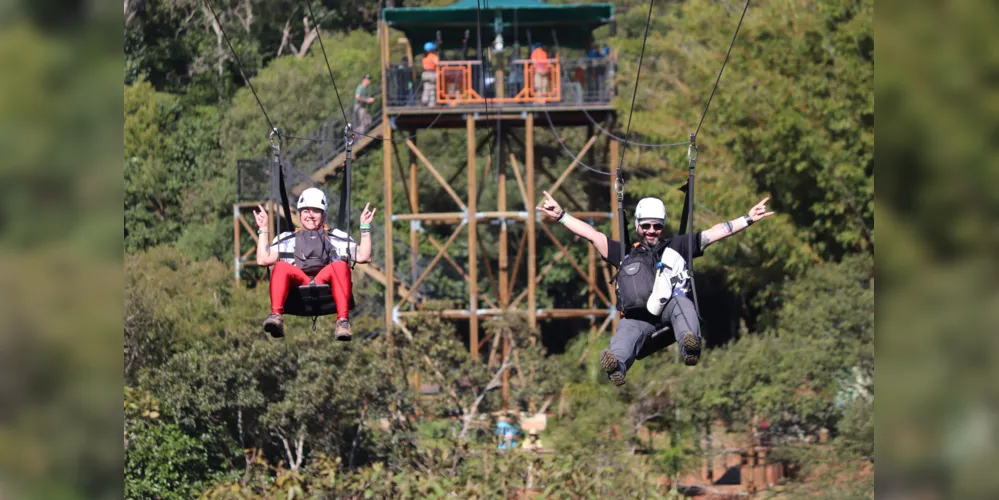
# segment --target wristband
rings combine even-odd
[[[567,221],[574,220],[575,218],[569,214],[565,212],[562,213],[564,214],[560,217],[559,221],[562,225],[566,225]]]
[[[369,229],[371,228],[371,224],[369,223],[361,223],[360,226],[361,229]]]
[[[747,227],[751,225],[755,222],[749,215],[746,215],[743,217],[746,222]]]
[[[556,222],[561,222],[563,218],[568,213],[564,210],[562,210],[558,217],[555,218]]]

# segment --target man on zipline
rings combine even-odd
[[[370,203],[366,205],[360,217],[361,240],[359,245],[340,230],[329,233],[324,226],[327,209],[327,199],[324,193],[316,188],[308,188],[301,193],[297,203],[302,227],[294,232],[282,232],[268,245],[268,213],[259,205],[260,212],[254,211],[255,222],[258,226],[257,263],[262,266],[274,266],[270,282],[271,313],[263,323],[264,330],[276,338],[284,335],[282,315],[290,287],[311,284],[329,284],[337,309],[336,340],[351,341],[351,325],[349,319],[349,310],[352,291],[351,268],[348,262],[365,263],[371,260],[371,225],[376,209],[369,209]]]
[[[766,210],[767,197],[749,210],[748,215],[712,226],[691,236],[687,234],[664,238],[666,208],[659,198],[645,198],[639,201],[635,211],[636,242],[629,253],[621,257],[620,242],[612,240],[589,224],[571,216],[545,191],[545,198],[536,209],[562,224],[575,234],[589,241],[604,260],[616,268],[617,307],[623,314],[608,349],[602,352],[600,358],[601,367],[616,386],[624,385],[626,372],[638,357],[644,344],[652,334],[667,323],[671,325],[685,363],[690,366],[697,365],[701,348],[700,326],[693,302],[689,298],[687,262],[688,254],[699,258],[708,245],[737,233],[757,221],[774,214]]]

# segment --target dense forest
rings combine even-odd
[[[234,283],[232,222],[237,160],[267,157],[267,123],[223,38],[223,27],[270,118],[290,135],[306,136],[340,112],[314,30],[320,29],[334,76],[345,99],[365,72],[378,76],[377,24],[380,2],[315,2],[316,19],[309,18],[304,1],[216,0],[220,26],[201,0],[125,1],[124,140],[125,309],[124,314],[125,497],[129,498],[246,497],[501,497],[528,487],[555,497],[664,497],[675,493],[661,481],[700,467],[707,430],[747,436],[765,418],[777,457],[799,468],[797,477],[776,489],[790,496],[873,497],[874,397],[874,8],[871,0],[761,0],[750,6],[701,132],[695,222],[701,228],[739,216],[768,195],[776,215],[710,248],[696,266],[707,351],[696,368],[675,363],[673,348],[635,364],[623,389],[609,384],[596,362],[610,335],[597,335],[586,323],[542,324],[533,332],[521,317],[509,315],[482,322],[483,335],[506,337],[517,357],[491,355],[479,362],[469,357],[461,325],[426,317],[384,343],[382,286],[358,280],[354,342],[337,344],[330,335],[330,321],[290,320],[288,338],[274,342],[259,327],[269,307],[265,287]],[[635,139],[653,143],[683,141],[696,126],[742,11],[742,2],[655,2],[631,121]],[[672,215],[680,212],[687,148],[625,148],[629,210],[644,195],[662,197]],[[598,29],[596,39],[614,49],[618,63],[618,116],[627,119],[650,6],[630,0],[615,3],[617,30]],[[550,414],[543,442],[557,452],[534,457],[497,451],[492,419],[503,409]],[[372,148],[354,163],[353,205],[382,204],[382,148]],[[541,306],[571,303],[582,281],[565,261],[556,263],[538,293]],[[442,157],[462,159],[464,134],[433,129],[420,136],[420,147]],[[570,164],[552,133],[537,133],[538,161],[556,170]],[[444,302],[461,296],[441,274],[435,287]],[[568,189],[585,190],[596,180],[581,172],[567,180]],[[441,389],[432,397],[414,391],[413,374]],[[421,196],[432,199],[442,192],[429,176],[420,180]],[[580,147],[587,139],[578,129],[560,131],[566,143]],[[538,262],[552,261],[558,249],[539,240]],[[393,205],[406,207],[406,185],[397,176]],[[497,373],[510,369],[510,393],[498,390]],[[577,260],[585,259],[586,247],[579,241],[570,247]],[[436,0],[386,6],[446,5]],[[451,253],[469,253],[460,239]]]

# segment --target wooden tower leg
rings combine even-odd
[[[526,148],[525,169],[527,199],[525,203],[528,214],[526,223],[527,229],[528,258],[527,262],[528,310],[527,314],[529,326],[533,331],[537,327],[536,314],[537,309],[536,290],[536,215],[533,205],[538,202],[535,195],[534,154],[534,113],[527,113],[525,128],[526,132],[525,143]]]
[[[384,224],[385,268],[386,283],[385,298],[385,308],[386,340],[390,346],[392,342],[394,297],[394,268],[392,216],[394,212],[392,204],[392,190],[391,147],[383,147],[383,188],[385,205],[383,214]],[[382,116],[383,138],[386,144],[390,144],[392,133],[385,103],[387,95],[386,86],[382,84]],[[380,22],[382,65],[382,82],[385,82],[385,69],[388,59],[388,27],[385,22]]]
[[[616,140],[610,139],[609,147],[611,182],[610,191],[612,219],[612,238],[618,241],[621,241],[622,236],[618,222],[618,217],[619,203],[617,198],[617,194],[614,189],[616,174],[619,167],[619,151],[620,143]],[[612,333],[617,331],[619,316],[616,312],[613,316],[612,329]],[[610,298],[616,305],[616,294],[612,294]]]
[[[479,343],[479,325],[477,309],[478,283],[477,267],[478,262],[477,251],[477,184],[476,173],[477,169],[475,135],[475,122],[473,117],[470,113],[466,118],[467,145],[468,213],[468,264],[469,268],[470,352],[473,359],[478,359]]]

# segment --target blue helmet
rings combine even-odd
[[[423,47],[425,52],[429,52],[435,50],[436,46],[435,42],[429,41],[425,43]]]
[[[533,44],[533,48],[538,48],[542,47],[542,43],[538,42],[536,42]]]

